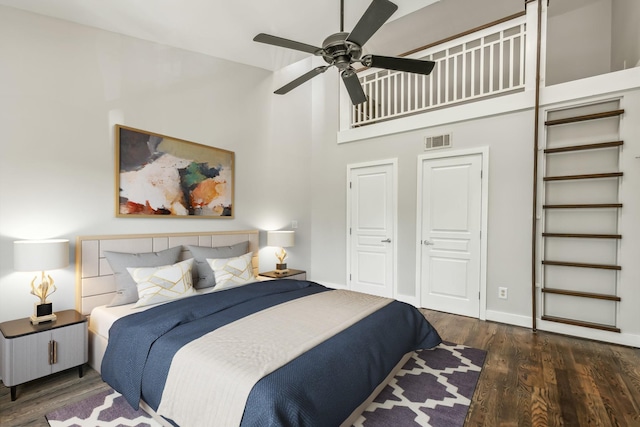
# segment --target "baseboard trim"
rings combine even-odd
[[[486,310],[486,320],[517,326],[528,328],[532,328],[532,320],[530,316],[526,316],[503,312],[491,310]]]

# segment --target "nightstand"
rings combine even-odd
[[[26,318],[0,323],[0,353],[2,357],[0,368],[0,373],[5,386],[11,387],[11,400],[15,401],[17,385],[74,367],[79,367],[79,376],[83,377],[83,366],[88,360],[88,339],[87,318],[73,309],[56,312],[57,321],[35,325],[31,324],[30,318]]]
[[[281,274],[276,272],[275,270],[267,272],[259,273],[259,276],[266,277],[272,279],[287,279],[306,280],[306,271],[293,269],[289,269],[286,273]]]

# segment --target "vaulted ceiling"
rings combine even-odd
[[[271,70],[276,70],[304,58],[307,54],[253,42],[253,37],[261,32],[320,46],[325,37],[340,30],[340,0],[304,1],[296,0],[44,0],[0,0],[0,4],[109,31]],[[509,15],[524,10],[524,0],[392,0],[400,7],[392,18],[365,46],[366,52],[387,55],[395,55]],[[345,31],[349,31],[369,5],[370,0],[345,0]]]

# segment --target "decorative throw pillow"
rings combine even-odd
[[[182,298],[189,296],[195,293],[192,284],[192,277],[191,270],[194,259],[190,259],[171,265],[156,267],[126,268],[137,285],[137,290],[139,298],[134,307],[145,306]]]
[[[249,252],[249,241],[243,242],[228,246],[212,247],[207,247],[187,245],[187,247],[193,256],[195,261],[195,277],[194,288],[201,289],[216,286],[216,280],[212,269],[206,259],[228,258],[240,256]]]
[[[182,250],[181,245],[158,252],[140,253],[126,253],[105,251],[104,254],[114,273],[116,285],[116,294],[109,305],[110,307],[132,303],[138,301],[138,294],[136,284],[126,269],[129,267],[135,268],[142,267],[156,267],[166,265],[171,265],[177,262]]]
[[[251,262],[254,253],[250,252],[241,256],[237,257],[222,259],[206,259],[214,273],[216,283],[215,290],[226,289],[251,283],[256,281],[253,272],[252,262]]]

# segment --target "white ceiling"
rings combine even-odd
[[[309,1],[299,0],[0,0],[0,4],[142,39],[268,69],[275,70],[309,56],[304,53],[257,43],[251,40],[256,34],[263,32],[321,47],[325,37],[340,30],[340,0]],[[372,0],[345,0],[345,30],[350,31]],[[416,11],[441,0],[394,0],[399,7],[392,20]]]
[[[276,70],[305,58],[309,54],[253,42],[253,36],[262,32],[321,47],[324,38],[340,30],[340,0],[56,0],[0,0],[0,4],[154,42],[271,70]],[[396,55],[524,10],[524,0],[392,0],[399,8],[387,23],[365,44],[365,52],[386,55]],[[345,0],[345,31],[351,31],[372,0]],[[600,0],[553,0],[549,8],[550,15],[563,13]]]

